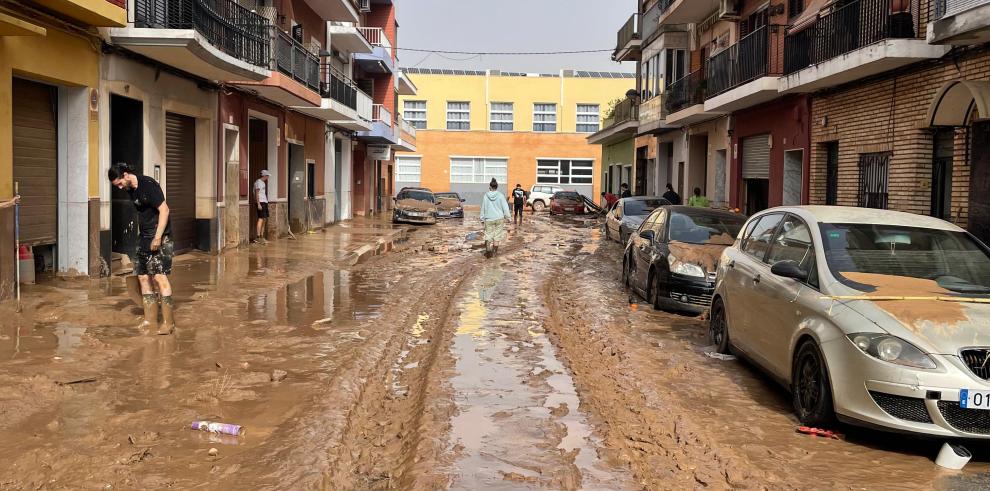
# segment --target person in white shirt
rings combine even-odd
[[[257,206],[257,214],[258,218],[256,227],[257,237],[255,240],[256,243],[267,243],[264,234],[265,226],[269,217],[269,206],[267,194],[267,184],[270,174],[268,170],[262,170],[260,177],[254,184],[254,195]]]

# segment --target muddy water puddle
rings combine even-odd
[[[456,459],[451,470],[453,489],[509,489],[532,488],[583,489],[630,489],[627,473],[599,458],[600,442],[580,405],[571,375],[557,359],[555,351],[542,327],[543,305],[531,294],[538,290],[531,275],[505,259],[494,261],[485,268],[459,302],[460,315],[452,349],[456,359],[456,374],[451,381],[458,413],[452,420],[451,441]]]

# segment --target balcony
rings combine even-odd
[[[344,53],[355,54],[359,53],[366,54],[372,53],[373,48],[369,41],[361,30],[356,24],[348,22],[330,22],[328,25],[328,32],[330,39],[330,46]]]
[[[416,96],[418,93],[418,89],[411,79],[403,71],[399,71],[396,80],[396,87],[398,95],[403,96]]]
[[[926,59],[936,59],[945,55],[950,48],[946,46],[934,46],[919,38],[923,35],[920,25],[920,3],[928,0],[913,0],[900,9],[901,2],[895,3],[896,9],[892,9],[892,0],[859,0],[827,13],[821,13],[809,27],[788,33],[785,39],[785,75],[780,82],[780,91],[787,93],[806,93],[832,87],[891,70]]]
[[[399,139],[399,143],[395,145],[395,150],[400,151],[414,152],[417,151],[416,142],[416,137],[417,131],[415,127],[401,116],[397,117],[399,130],[398,133]]]
[[[306,0],[306,4],[310,6],[319,17],[326,20],[358,23],[360,20],[360,14],[355,0]]]
[[[393,119],[392,113],[382,104],[374,104],[372,114],[372,125],[370,130],[356,133],[358,138],[368,144],[398,145],[400,141],[399,135]]]
[[[114,43],[155,60],[203,78],[225,82],[265,80],[270,77],[270,36],[271,24],[269,20],[243,7],[231,0],[134,0],[134,23],[124,28],[111,29],[111,37]]]
[[[659,0],[660,13],[659,24],[683,24],[700,23],[720,8],[721,0]]]
[[[778,82],[783,70],[783,48],[784,26],[770,25],[756,30],[741,39],[736,43],[712,57],[707,65],[707,98],[704,105],[706,111],[727,113],[751,107],[778,98]]]
[[[60,13],[94,27],[122,27],[127,25],[127,17],[126,2],[119,0],[36,0],[36,3],[40,4],[53,11]]]
[[[612,60],[617,62],[630,61],[636,61],[641,51],[642,39],[641,35],[640,14],[632,14],[630,18],[618,32],[617,37],[618,37],[615,51],[612,56]]]
[[[371,27],[359,27],[361,31],[368,40],[373,48],[371,53],[367,53],[355,54],[354,58],[356,62],[365,72],[379,74],[391,74],[395,72],[394,60],[392,56],[392,46],[383,29]]]
[[[667,125],[679,127],[708,120],[723,114],[718,112],[709,112],[704,109],[708,83],[705,78],[705,70],[698,70],[672,83],[665,91],[666,97],[665,106],[667,113],[665,120]]]
[[[935,14],[932,22],[928,24],[927,33],[927,42],[931,44],[974,45],[990,42],[990,0],[934,0]]]
[[[666,105],[667,93],[663,94],[641,103],[639,107],[638,115],[639,125],[637,133],[640,134],[652,133],[662,129],[675,128],[672,126],[668,125],[666,120],[668,116]]]
[[[273,55],[270,65],[272,76],[260,82],[245,81],[236,83],[236,85],[255,91],[262,97],[283,105],[293,107],[303,106],[316,107],[321,106],[320,87],[320,61],[318,56],[287,34],[273,27],[271,38]]]
[[[639,125],[639,106],[635,104],[632,100],[627,98],[616,105],[611,114],[603,120],[603,129],[589,136],[587,140],[590,144],[601,145],[608,145],[632,138],[636,135]]]
[[[333,125],[353,131],[366,131],[372,129],[372,98],[363,91],[359,89],[353,81],[328,64],[322,64],[321,69],[321,103],[316,107],[293,107],[297,111],[326,121]]]
[[[9,36],[46,36],[47,30],[43,27],[33,23],[4,13],[0,13],[0,37]]]

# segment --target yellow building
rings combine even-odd
[[[22,199],[20,214],[20,239],[57,272],[65,274],[88,274],[98,262],[97,222],[92,219],[99,216],[98,138],[99,134],[98,103],[100,80],[100,28],[124,26],[128,17],[124,0],[38,0],[32,3],[7,2],[0,9],[0,203],[10,200],[17,182]],[[0,209],[0,299],[9,297],[14,285],[15,271],[14,209]]]
[[[418,87],[418,95],[401,97],[404,120],[417,128],[417,152],[399,152],[396,157],[395,187],[422,186],[437,192],[453,191],[472,202],[478,201],[492,178],[497,179],[502,190],[520,184],[528,190],[534,185],[545,184],[578,191],[594,199],[600,188],[602,146],[588,144],[587,136],[598,131],[612,100],[619,98],[635,85],[635,74],[600,72],[563,71],[558,74],[542,74],[426,69],[406,69],[405,73]]]

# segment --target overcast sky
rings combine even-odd
[[[436,50],[480,52],[559,51],[615,49],[617,31],[636,9],[636,0],[396,0],[399,29],[399,47]],[[452,68],[471,70],[498,69],[509,71],[552,73],[565,69],[633,72],[636,64],[629,62],[619,64],[610,60],[610,53],[540,56],[483,56],[429,54],[399,50],[401,67]]]

